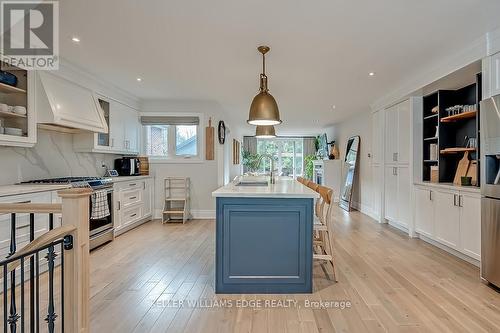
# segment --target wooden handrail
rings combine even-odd
[[[17,213],[32,213],[41,214],[58,213],[62,213],[62,204],[57,203],[55,204],[26,203],[25,203],[0,203],[0,214]]]
[[[47,247],[51,243],[62,238],[67,235],[72,234],[76,229],[76,227],[72,225],[65,225],[60,227],[56,228],[45,233],[35,239],[20,250],[16,252],[12,259],[20,258],[26,256],[25,260],[30,258],[34,254],[27,255],[29,253],[37,249]],[[20,265],[20,259],[12,262],[7,265],[7,272],[9,273],[15,269]],[[0,273],[0,278],[4,277],[3,276],[3,269]]]

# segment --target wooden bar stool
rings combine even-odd
[[[318,186],[317,191],[321,196],[317,210],[319,214],[317,219],[315,219],[313,230],[314,239],[313,240],[313,260],[317,260],[326,261],[330,263],[332,267],[334,281],[337,282],[333,252],[331,233],[331,227],[333,223],[332,218],[332,206],[333,190],[323,186]]]

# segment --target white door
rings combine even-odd
[[[434,220],[435,208],[434,201],[435,193],[431,190],[423,188],[415,187],[415,226],[416,232],[430,238],[434,237]]]
[[[481,201],[480,197],[469,194],[461,194],[459,203],[461,207],[460,210],[460,236],[461,234],[460,248],[463,253],[478,260],[481,260]]]
[[[500,53],[496,53],[498,54],[493,55],[491,60],[491,96],[494,96],[500,94]]]
[[[134,152],[138,152],[139,148],[139,120],[137,111],[133,109],[123,105],[124,120],[125,126],[125,147],[127,151]]]
[[[408,166],[404,167],[397,167],[397,211],[398,223],[408,228],[411,218],[410,199],[411,201],[410,184],[410,171]]]
[[[411,110],[410,101],[408,100],[398,104],[398,139],[397,137],[398,146],[396,158],[399,164],[404,164],[408,165],[410,160],[411,142]]]
[[[398,106],[394,106],[385,110],[385,127],[384,131],[385,135],[385,162],[389,164],[397,163],[396,158],[397,149],[398,141],[397,137],[398,115]]]
[[[435,235],[437,240],[447,246],[454,249],[458,249],[460,238],[460,226],[459,222],[460,214],[458,203],[459,196],[456,192],[446,191],[435,191],[435,198],[436,207],[435,218]]]
[[[392,221],[397,221],[397,174],[396,176],[397,168],[393,167],[386,166],[385,169],[385,219]]]

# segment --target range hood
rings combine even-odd
[[[93,91],[61,77],[45,72],[37,72],[36,101],[37,125],[41,128],[65,132],[76,132],[87,131],[103,133],[108,133],[108,127],[103,112]]]

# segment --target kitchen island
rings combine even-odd
[[[216,199],[216,293],[312,293],[312,241],[314,201],[319,195],[297,181],[289,179],[278,179],[275,184],[264,186],[257,186],[249,184],[242,186],[235,181],[211,193]]]

